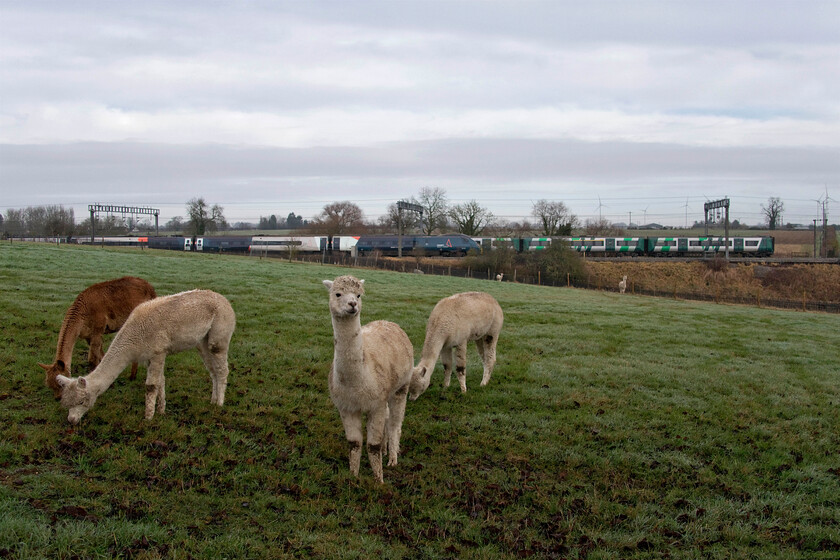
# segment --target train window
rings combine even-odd
[[[656,246],[669,247],[675,247],[677,244],[676,240],[671,239],[673,240],[657,240]]]
[[[702,244],[701,240],[690,240],[689,242],[689,246],[693,247],[702,246]]]
[[[745,240],[745,246],[750,247],[756,247],[759,245],[759,241],[757,240]]]

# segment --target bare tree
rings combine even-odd
[[[183,222],[183,218],[180,216],[175,216],[168,221],[165,225],[163,229],[175,232],[182,230],[184,226]]]
[[[357,231],[364,228],[364,217],[361,208],[357,205],[349,201],[344,201],[327,204],[319,215],[315,217],[312,226],[315,229],[327,234],[331,240],[334,235],[340,235],[352,230]]]
[[[11,237],[19,237],[25,235],[26,231],[26,224],[23,210],[9,209],[5,217],[3,234]]]
[[[400,211],[395,203],[390,203],[387,208],[386,214],[379,217],[378,222],[381,229],[385,232],[397,232],[401,222],[403,233],[420,228],[423,225],[420,217],[416,212],[403,210],[400,218]]]
[[[770,197],[767,202],[767,206],[762,205],[761,208],[762,212],[767,219],[768,226],[770,230],[774,230],[782,224],[782,216],[784,209],[784,204],[779,197]]]
[[[189,231],[195,235],[204,235],[208,231],[213,231],[225,227],[226,223],[223,213],[223,209],[220,205],[216,204],[211,207],[207,204],[203,198],[193,198],[187,202],[187,213],[190,219],[188,226]]]
[[[598,219],[586,219],[583,230],[586,236],[596,236],[600,235],[613,236],[620,236],[626,233],[622,228],[615,227],[605,218]]]
[[[434,188],[426,187],[420,190],[418,201],[414,201],[424,208],[422,219],[423,231],[424,235],[432,235],[435,230],[445,227],[447,223],[448,207],[448,202],[446,191],[438,187]]]
[[[64,237],[72,235],[75,228],[75,222],[74,211],[72,208],[66,209],[62,206],[45,206],[44,227],[43,233],[48,236],[57,236]]]
[[[468,202],[454,206],[450,209],[449,216],[456,224],[459,232],[471,236],[476,236],[480,235],[486,226],[493,220],[494,216],[488,209],[481,206],[477,201],[473,199]]]
[[[542,228],[542,235],[548,237],[563,235],[570,235],[572,230],[577,224],[577,217],[573,214],[563,202],[542,199],[533,204],[532,215],[538,220]]]

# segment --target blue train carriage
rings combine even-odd
[[[612,237],[585,237],[576,237],[566,238],[571,248],[578,252],[589,253],[606,256],[628,256],[641,255],[645,253],[646,247],[645,238],[639,237],[624,237],[620,238]]]
[[[452,234],[448,235],[428,236],[402,236],[402,251],[404,256],[408,256],[416,249],[420,249],[429,255],[437,254],[444,256],[463,256],[472,250],[478,252],[480,248],[479,244],[471,238],[462,234]],[[357,253],[361,256],[376,252],[390,256],[398,256],[399,248],[399,239],[397,235],[363,235],[358,238],[355,246]]]
[[[356,246],[357,255],[361,256],[368,255],[374,252],[378,252],[385,255],[394,255],[398,254],[399,244],[399,239],[397,235],[361,235],[357,241]],[[413,248],[414,236],[403,236],[402,241],[402,245],[403,255],[408,254]]]
[[[148,247],[154,249],[177,250],[189,250],[191,243],[191,238],[181,236],[171,237],[150,237],[148,241]]]
[[[203,237],[197,237],[195,250],[204,252],[221,253],[248,254],[251,243],[251,237],[239,236],[225,236],[211,237],[205,236]]]
[[[442,256],[465,256],[469,251],[480,252],[480,246],[471,238],[463,234],[449,234],[451,235],[427,236],[419,236],[415,237],[415,246],[423,249],[429,254],[437,253]]]

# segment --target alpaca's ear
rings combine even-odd
[[[37,365],[45,370],[49,371],[51,368],[51,366],[46,364],[40,363],[37,364]]]
[[[358,281],[361,283],[359,284],[364,285],[365,281],[366,280],[362,279]]]
[[[427,368],[423,366],[420,372],[420,377],[423,378],[425,377],[427,370]]]
[[[83,389],[87,388],[86,387],[86,380],[84,377],[80,377],[78,381],[78,385]]]
[[[62,388],[67,386],[71,383],[71,379],[62,375],[57,375],[55,379],[56,383]]]
[[[323,280],[323,285],[329,290],[331,290],[333,285],[333,281],[329,280]]]

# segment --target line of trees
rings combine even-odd
[[[500,222],[489,210],[474,199],[460,204],[451,204],[444,189],[425,187],[407,201],[422,208],[424,212],[401,211],[396,203],[389,204],[385,214],[375,222],[369,222],[358,205],[348,200],[326,204],[319,214],[307,220],[291,211],[284,220],[272,215],[260,218],[258,225],[242,222],[233,225],[227,224],[222,206],[207,203],[204,198],[192,198],[186,204],[187,219],[177,215],[161,226],[162,231],[181,232],[190,235],[204,235],[217,231],[258,229],[262,230],[299,229],[315,234],[338,235],[353,233],[395,233],[400,227],[404,234],[413,233],[427,235],[439,233],[456,232],[475,237],[484,235],[498,237],[534,235],[545,237],[571,235],[574,230],[586,235],[624,235],[624,229],[613,226],[606,218],[588,219],[583,225],[562,201],[539,200],[533,203],[531,215],[535,221]],[[90,217],[76,225],[73,209],[66,209],[62,206],[41,206],[8,210],[5,216],[0,215],[0,230],[4,237],[35,236],[61,237],[89,235],[91,228]],[[150,232],[153,226],[149,221],[121,215],[95,216],[97,234],[119,235],[142,231]],[[777,197],[771,197],[761,208],[770,230],[781,228],[784,203]],[[733,221],[734,228],[742,225]]]
[[[530,234],[545,236],[570,235],[573,229],[579,227],[579,220],[563,202],[543,200],[535,202],[531,211],[535,221],[500,223],[491,211],[474,199],[460,204],[451,204],[444,189],[425,187],[415,196],[406,201],[422,208],[422,214],[399,209],[397,203],[389,204],[385,215],[381,216],[376,224],[367,223],[359,206],[349,201],[327,204],[319,215],[313,218],[310,227],[313,232],[330,235],[338,235],[352,231],[392,233],[402,229],[402,233],[415,233],[426,235],[448,232],[456,232],[475,237],[483,235],[500,236],[512,236]],[[588,229],[597,234],[598,224],[591,224]]]
[[[263,230],[292,229],[299,229],[307,226],[310,222],[304,219],[299,215],[297,215],[291,211],[285,219],[278,219],[276,215],[273,214],[268,217],[260,217],[259,223],[256,229]]]

